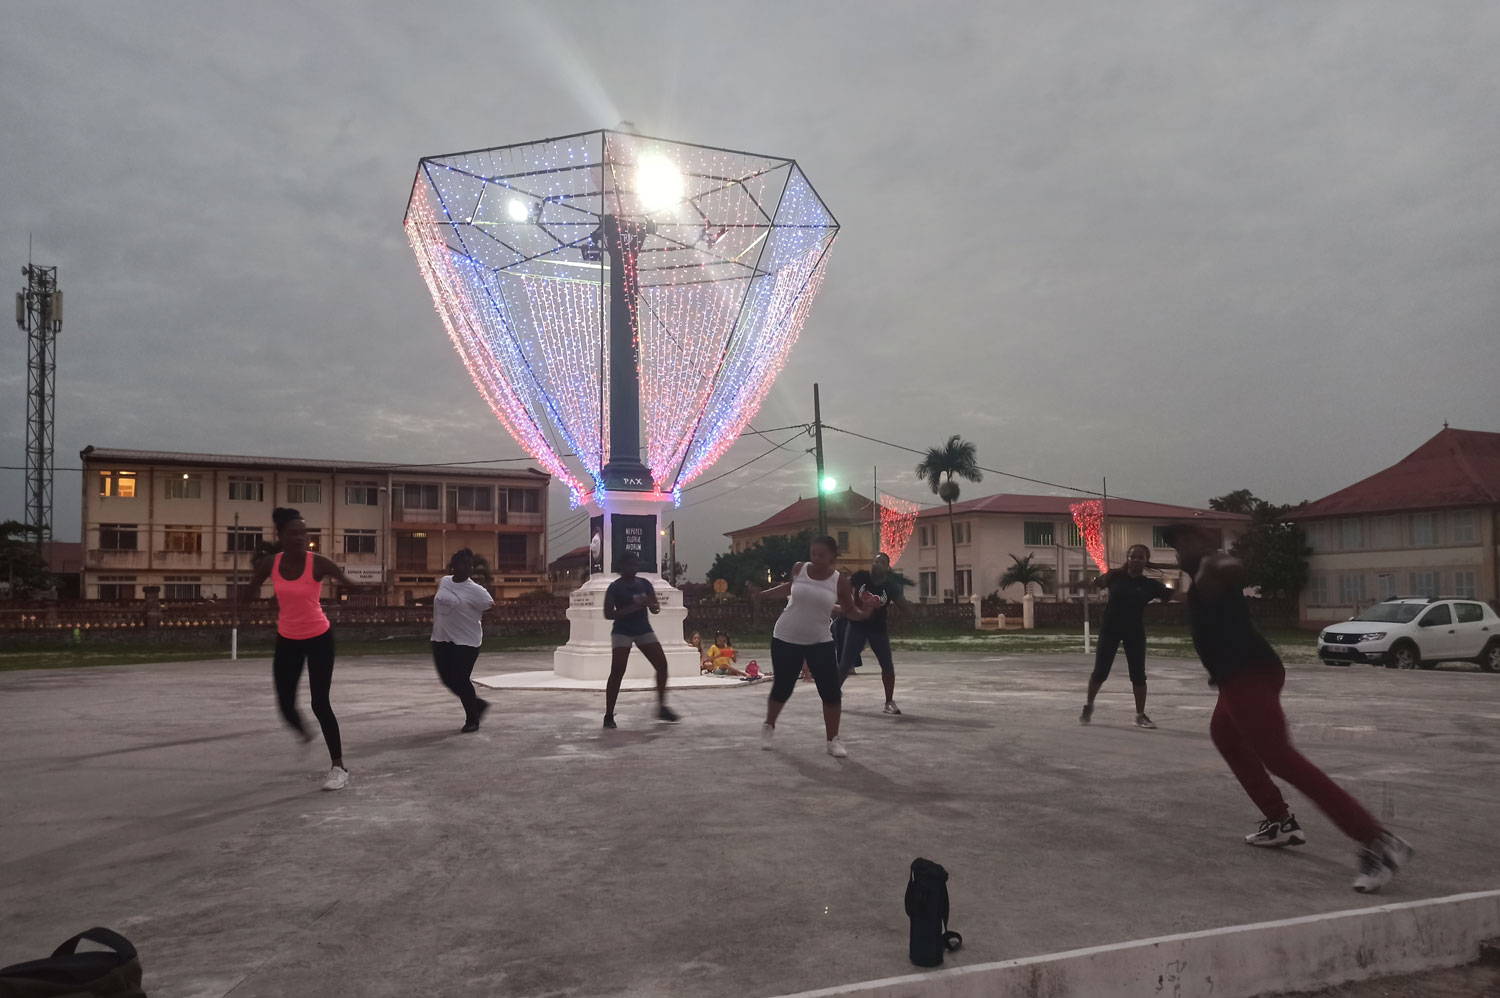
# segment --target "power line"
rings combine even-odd
[[[698,482],[686,487],[681,491],[685,493],[726,477],[750,465],[776,451],[785,447],[799,436],[805,435],[805,427],[803,432],[792,436],[746,462],[736,467],[704,481]],[[768,433],[774,431],[763,431]]]
[[[976,466],[982,471],[1053,488],[1094,496],[1104,496],[1103,492],[1034,478],[984,466]],[[928,454],[926,450],[921,450],[834,426],[825,422],[823,425],[824,429],[839,432],[907,452],[924,456]],[[1121,495],[1114,495],[1109,498],[1122,499],[1129,498]]]
[[[811,453],[811,448],[796,454],[787,461],[770,470],[747,481],[726,489],[720,493],[700,499],[692,503],[685,504],[678,509],[685,509],[718,499],[732,492],[756,483],[787,467]]]

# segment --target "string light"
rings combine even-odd
[[[1071,505],[1070,510],[1077,529],[1084,542],[1086,550],[1095,563],[1101,573],[1108,572],[1107,554],[1103,534],[1103,522],[1104,508],[1102,500],[1086,500]]]
[[[508,432],[581,502],[602,493],[601,471],[609,456],[608,331],[611,262],[600,241],[605,215],[642,237],[638,247],[625,247],[627,279],[635,279],[634,316],[646,463],[659,498],[680,500],[680,490],[718,460],[753,418],[794,345],[820,287],[838,226],[795,162],[609,132],[593,132],[573,137],[422,160],[406,219],[407,234],[444,326],[480,391]],[[576,455],[582,475],[562,462],[566,451]]]
[[[886,494],[877,493],[876,500],[880,507],[881,551],[888,555],[892,564],[898,563],[913,533],[919,509],[918,503]]]

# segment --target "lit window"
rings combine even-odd
[[[99,496],[106,497],[133,498],[135,494],[136,478],[135,472],[121,471],[100,471],[100,487]]]

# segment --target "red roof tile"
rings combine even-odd
[[[818,500],[816,496],[794,502],[758,524],[728,532],[726,537],[744,533],[756,533],[778,528],[793,529],[803,529],[816,524],[818,517]],[[829,519],[859,524],[873,522],[875,505],[870,499],[851,490],[831,493],[825,498]]]
[[[954,514],[988,513],[1005,514],[1027,514],[1071,517],[1071,506],[1082,501],[1083,497],[1018,494],[998,494],[955,503],[953,509]],[[1225,522],[1250,520],[1249,516],[1205,509],[1116,498],[1106,500],[1105,514],[1112,517],[1128,517],[1161,520],[1184,520],[1201,519]],[[918,513],[919,518],[948,515],[946,505],[926,507]]]
[[[1071,517],[1070,505],[1080,501],[1079,497],[1014,494],[998,494],[955,503],[954,514],[984,513],[1041,515]],[[1247,521],[1249,516],[1189,507],[1112,498],[1107,501],[1106,515],[1161,520],[1181,520],[1202,519],[1220,522]],[[793,503],[757,525],[730,532],[726,536],[749,533],[758,533],[777,528],[790,529],[807,527],[817,521],[817,498],[811,497]],[[871,523],[875,503],[852,490],[828,496],[828,511],[831,520],[859,523]],[[920,510],[918,517],[947,516],[947,505],[936,505]]]
[[[1445,428],[1394,465],[1293,512],[1288,518],[1299,519],[1359,513],[1500,504],[1500,433]]]

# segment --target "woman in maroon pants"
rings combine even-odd
[[[1271,776],[1279,777],[1304,794],[1360,847],[1354,889],[1363,893],[1378,891],[1413,853],[1411,846],[1385,828],[1351,796],[1292,746],[1279,697],[1286,675],[1280,658],[1254,627],[1244,592],[1244,571],[1240,561],[1217,551],[1215,538],[1198,523],[1169,525],[1162,533],[1192,580],[1187,596],[1194,647],[1219,694],[1210,727],[1211,738],[1248,795],[1265,816],[1257,831],[1244,837],[1247,844],[1269,848],[1305,844],[1305,837]]]

